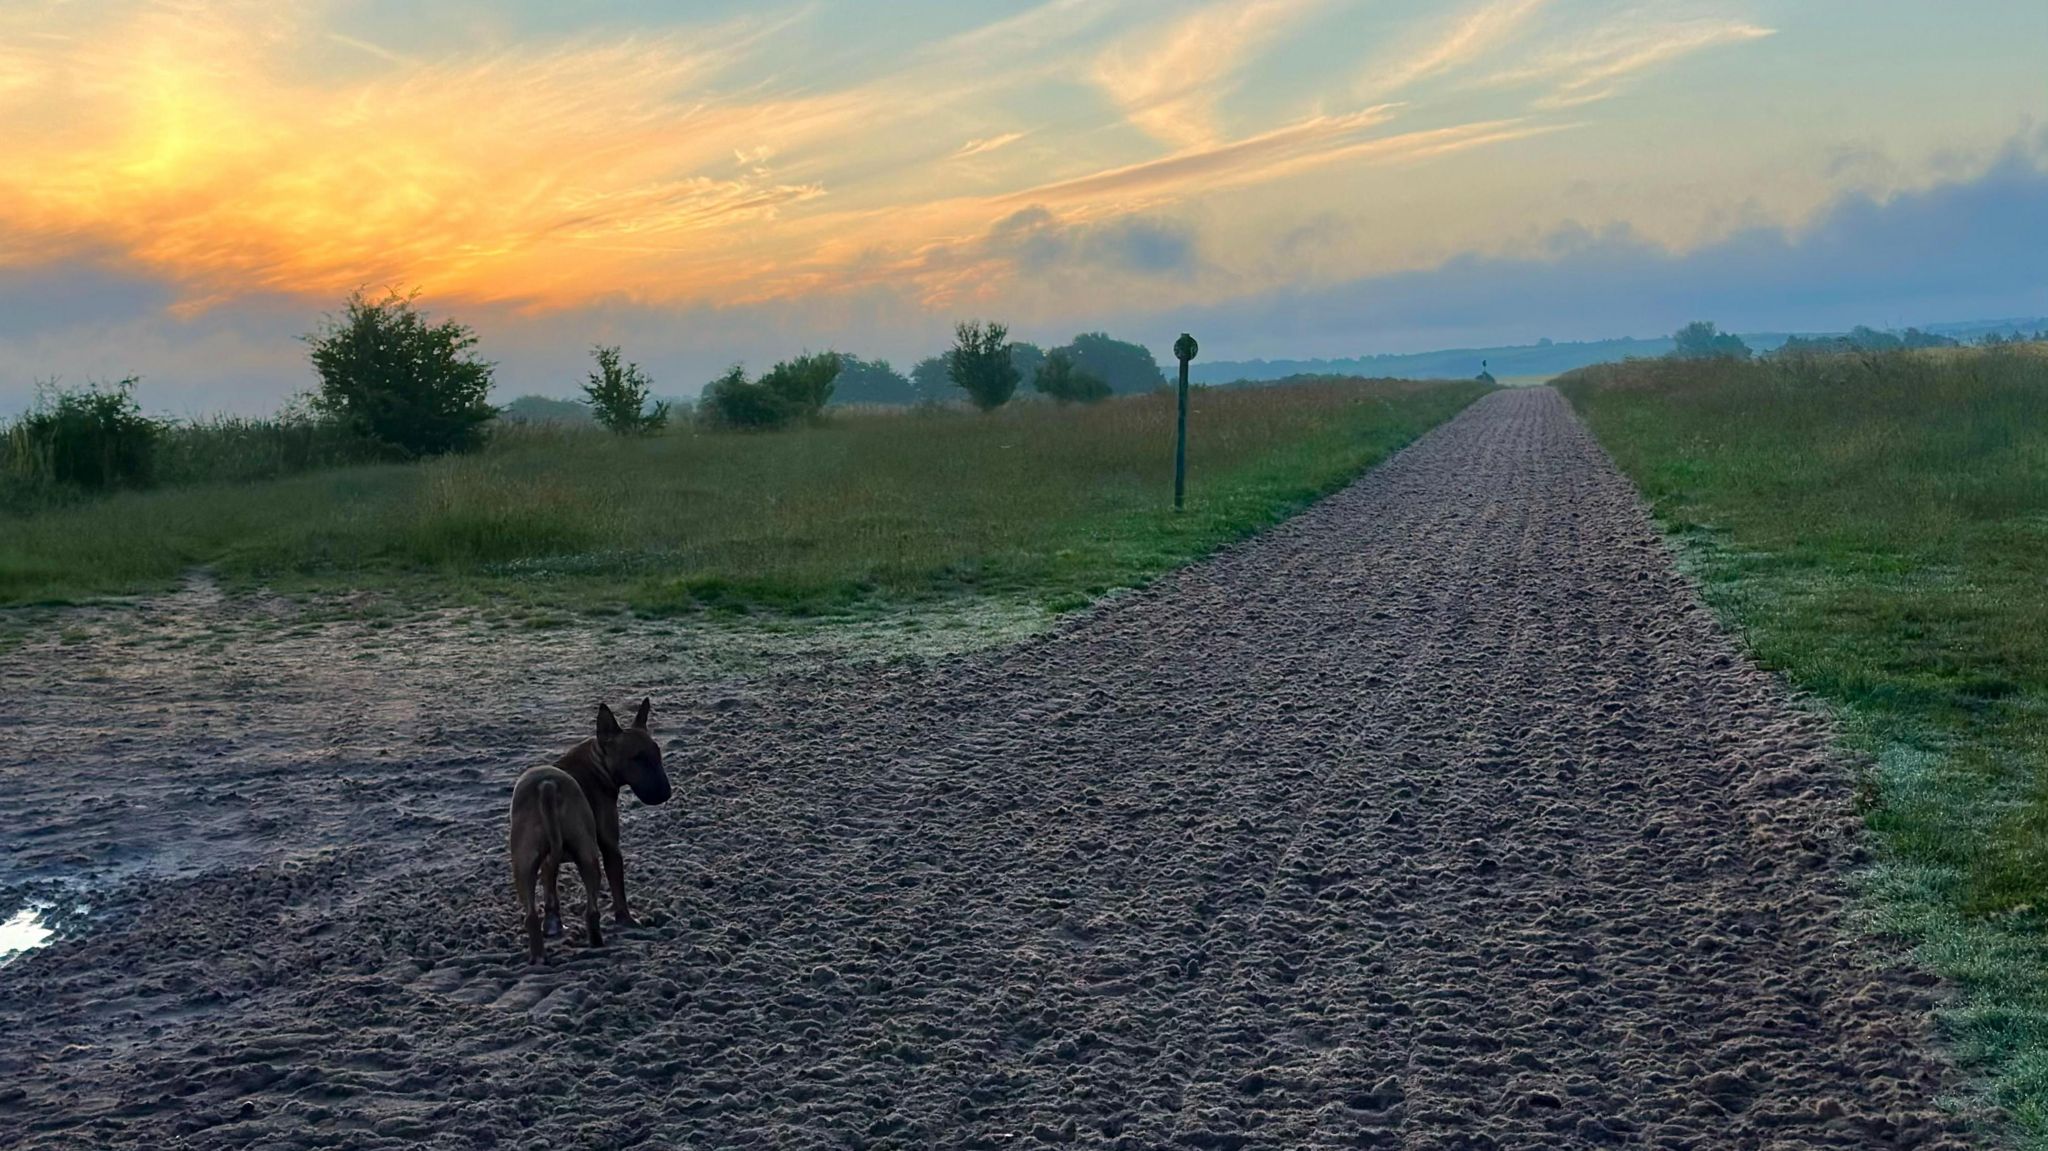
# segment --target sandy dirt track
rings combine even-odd
[[[290,637],[226,653],[200,671],[138,657],[90,674],[89,644],[18,651],[0,685],[0,865],[23,882],[82,876],[94,885],[92,929],[0,970],[0,1147],[1413,1147],[1947,1147],[1965,1140],[1932,1101],[1951,1084],[1929,1050],[1925,981],[1884,968],[1847,934],[1841,877],[1860,853],[1849,770],[1826,755],[1826,734],[1739,656],[1676,572],[1630,488],[1551,390],[1496,394],[1287,526],[1029,643],[985,655],[689,684],[650,642],[547,636],[464,646],[420,635],[369,666]],[[629,891],[646,922],[587,950],[575,915],[544,968],[525,966],[502,851],[503,804],[516,771],[565,745],[600,688],[616,702],[650,688],[677,791],[669,806],[625,812]]]

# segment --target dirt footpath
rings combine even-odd
[[[1928,1051],[1926,990],[1849,943],[1840,876],[1858,857],[1849,772],[1825,755],[1825,735],[1736,653],[1681,581],[1629,488],[1553,391],[1496,394],[1291,524],[1036,641],[979,656],[689,684],[649,640],[411,638],[374,672],[294,654],[332,634],[266,640],[206,676],[126,662],[95,684],[61,651],[14,653],[0,704],[0,807],[14,876],[93,883],[89,930],[0,970],[0,1147],[1410,1147],[1414,1148],[1961,1146],[1931,1100],[1949,1084]],[[502,805],[515,771],[574,733],[586,695],[650,685],[677,790],[667,807],[626,812],[629,893],[648,921],[593,952],[571,932],[539,970],[524,966],[502,851]]]

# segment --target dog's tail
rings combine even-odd
[[[560,795],[557,783],[551,779],[543,779],[538,786],[538,806],[540,822],[549,852],[558,863],[562,858],[563,840],[559,814]]]

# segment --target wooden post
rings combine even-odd
[[[1188,401],[1189,397],[1189,364],[1198,352],[1198,344],[1191,335],[1184,332],[1174,344],[1174,351],[1179,363],[1177,432],[1175,453],[1174,508],[1177,512],[1183,510],[1185,485]]]

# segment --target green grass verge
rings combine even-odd
[[[1178,516],[1169,509],[1173,400],[1163,393],[1074,408],[1022,403],[989,415],[952,411],[835,414],[825,423],[778,434],[703,434],[683,428],[665,436],[626,440],[588,429],[508,428],[482,453],[420,464],[345,467],[259,483],[209,484],[123,494],[67,505],[0,513],[0,603],[46,603],[162,588],[201,564],[227,582],[304,593],[369,588],[419,598],[660,612],[718,610],[816,614],[963,592],[1028,596],[1056,607],[1076,606],[1113,587],[1131,586],[1277,521],[1350,479],[1484,394],[1478,384],[1327,380],[1270,388],[1197,390],[1191,403],[1190,507]]]
[[[1882,851],[1866,885],[1875,926],[1914,942],[1920,959],[1962,990],[1943,1018],[1960,1060],[1978,1075],[2028,1148],[2048,1148],[2048,581],[2048,358],[2025,351],[1830,357],[1762,364],[1638,362],[1579,371],[1558,382],[1624,471],[1639,485],[1724,620],[1740,631],[1761,662],[1838,709],[1846,737],[1867,764],[1864,809]]]

